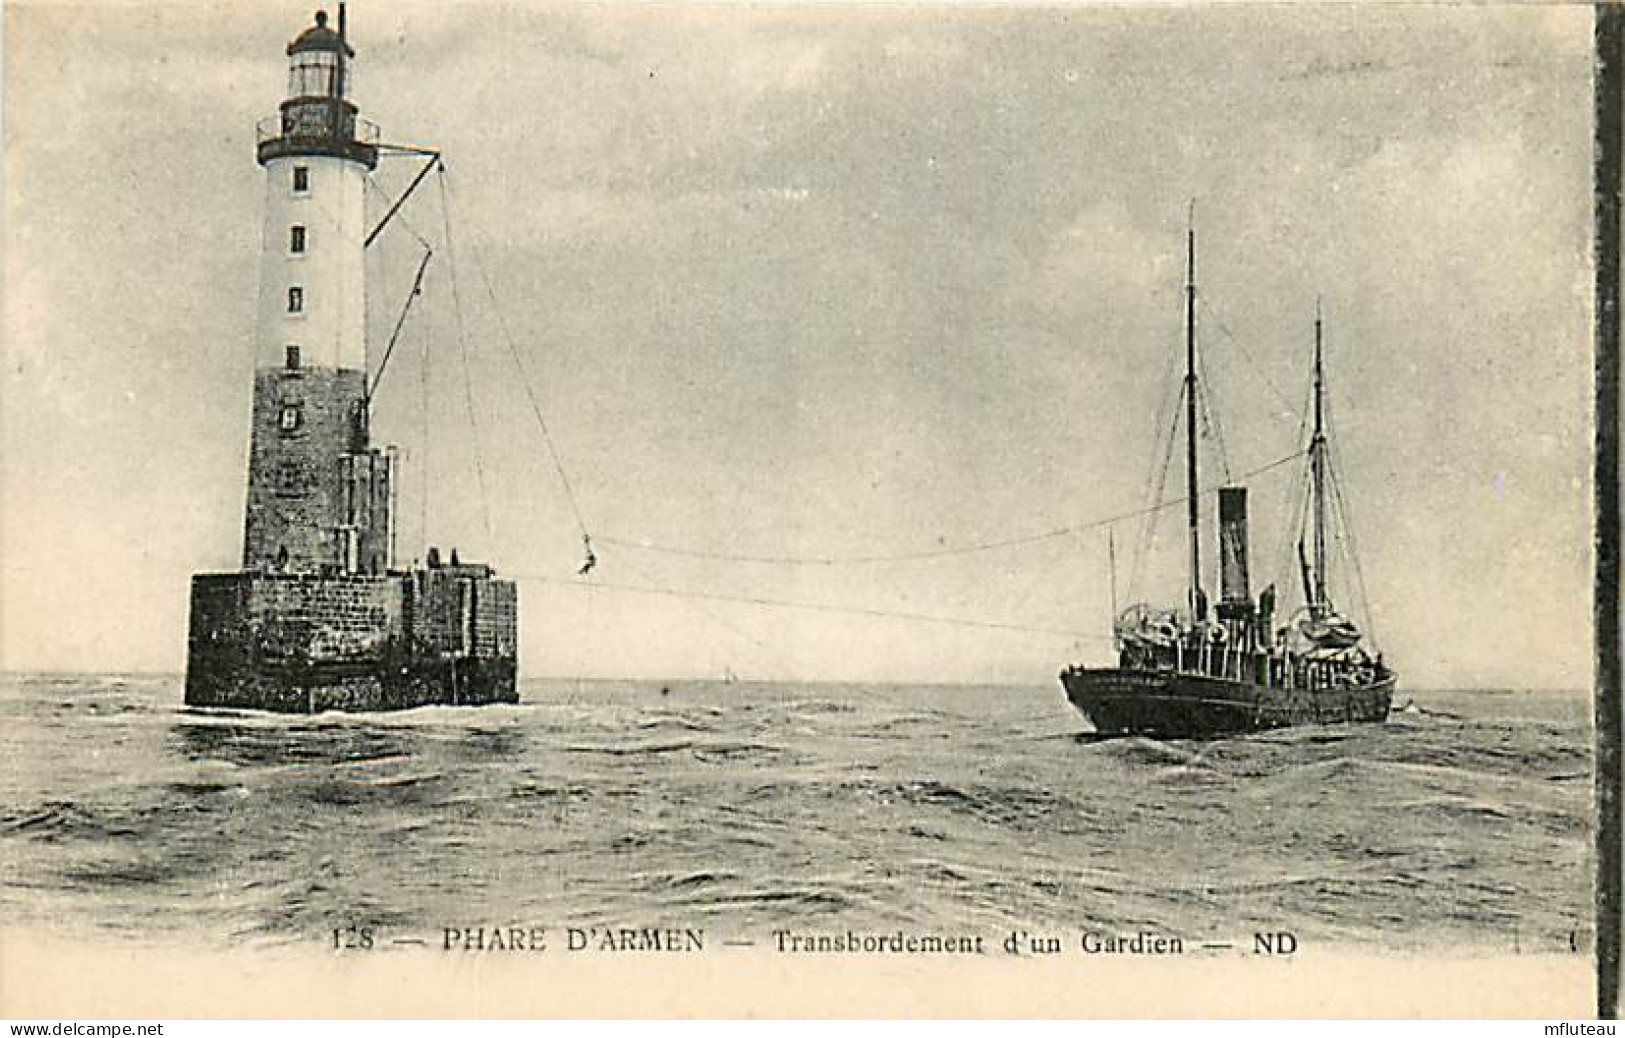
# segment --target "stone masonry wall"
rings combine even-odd
[[[262,572],[277,569],[282,550],[286,549],[286,569],[295,573],[337,569],[342,563],[336,528],[345,520],[346,494],[341,471],[341,458],[358,447],[356,414],[364,392],[364,375],[358,371],[311,368],[260,368],[255,375],[243,568]]]
[[[511,582],[493,579],[489,567],[481,565],[432,567],[413,573],[411,592],[411,629],[418,643],[433,651],[486,658],[516,657],[517,653],[517,590]]]
[[[211,646],[230,656],[244,655],[263,663],[354,663],[378,661],[393,653],[513,658],[517,653],[517,593],[513,583],[442,569],[384,577],[237,573],[194,576],[190,636],[193,655],[209,656]]]
[[[473,654],[478,657],[489,658],[516,657],[518,648],[517,605],[517,587],[510,581],[484,580],[475,583],[476,603],[473,620]]]
[[[344,577],[299,577],[257,580],[248,602],[248,624],[260,630],[262,650],[270,657],[307,659],[313,662],[372,660],[380,659],[390,647],[401,645],[406,634],[402,614],[404,581],[397,577],[348,576]]]
[[[510,582],[492,580],[486,567],[457,567],[386,576],[250,573],[206,574],[193,577],[186,691],[187,704],[304,712],[322,709],[396,709],[432,703],[514,702],[517,643],[516,590]]]
[[[200,575],[193,579],[193,606],[190,639],[194,657],[209,645],[217,646],[226,654],[247,656],[257,663],[354,663],[379,661],[391,650],[404,649],[407,634],[402,613],[405,577],[282,575],[243,573]]]

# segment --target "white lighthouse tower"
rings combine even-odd
[[[353,51],[346,38],[343,4],[336,30],[320,10],[313,24],[288,45],[289,88],[278,114],[261,123],[257,151],[266,181],[249,473],[243,560],[244,570],[307,573],[382,573],[390,568],[391,455],[371,448],[368,436],[365,261],[365,187],[379,154],[377,129],[359,117],[349,97]]]
[[[438,164],[438,151],[380,142],[376,129],[361,119],[349,97],[352,58],[341,3],[336,29],[323,12],[287,46],[290,85],[277,115],[261,123],[256,153],[266,184],[243,558],[238,572],[193,574],[184,701],[191,707],[314,713],[326,710],[395,710],[430,705],[468,706],[517,702],[517,588],[484,564],[441,560],[431,547],[424,566],[402,570],[393,565],[393,454],[371,446],[367,419],[379,373],[369,371],[366,344],[365,250],[412,191],[411,187],[370,230],[365,226],[365,192],[381,152],[425,157],[413,188]],[[430,255],[426,249],[412,292],[416,296]]]

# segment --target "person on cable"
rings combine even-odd
[[[577,576],[586,576],[596,566],[597,560],[592,548],[590,536],[583,534],[584,556],[583,561],[577,571]]]

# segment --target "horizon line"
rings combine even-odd
[[[800,684],[841,686],[864,685],[897,685],[932,688],[993,687],[1028,688],[1049,684],[1008,679],[990,680],[962,679],[947,680],[919,678],[853,678],[757,677],[736,673],[732,683],[748,683],[777,685]],[[1510,685],[1477,686],[1449,684],[1418,686],[1406,689],[1407,694],[1456,693],[1501,694],[1518,693],[1595,695],[1595,686],[1541,685],[1520,686]],[[604,683],[626,682],[701,684],[728,684],[722,676],[604,676],[540,674],[518,677],[519,682],[568,681]],[[99,677],[184,678],[184,670],[22,670],[0,667],[0,676],[23,678]]]

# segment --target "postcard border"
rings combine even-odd
[[[1597,820],[1597,1009],[1600,1019],[1617,1017],[1620,971],[1621,856],[1621,743],[1622,739],[1619,514],[1619,346],[1621,291],[1620,236],[1622,177],[1622,115],[1625,111],[1625,6],[1603,3],[1595,7],[1595,65],[1596,315],[1595,357],[1596,429],[1594,472],[1596,504],[1594,616],[1597,652],[1595,701]]]

